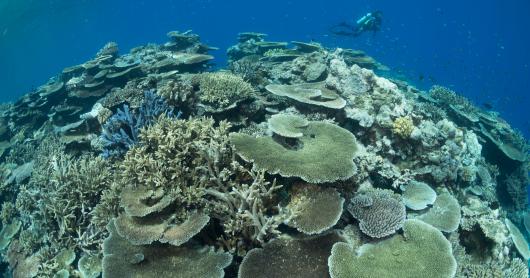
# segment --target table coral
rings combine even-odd
[[[439,230],[419,220],[407,220],[404,225],[404,235],[397,235],[377,243],[363,245],[356,251],[346,243],[336,243],[333,247],[328,263],[330,270],[331,278],[362,277],[411,277],[432,277],[449,278],[455,275],[457,265],[449,242]]]
[[[353,217],[357,219],[362,232],[371,237],[378,238],[382,238],[395,233],[399,229],[401,228],[405,220],[406,215],[405,210],[405,206],[400,196],[388,190],[374,189],[359,193],[351,199],[347,209]]]

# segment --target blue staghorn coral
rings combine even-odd
[[[118,108],[117,112],[111,117],[107,121],[102,128],[101,138],[104,144],[102,155],[105,158],[116,158],[121,157],[134,145],[138,142],[138,136],[142,127],[152,125],[159,116],[163,114],[169,117],[179,118],[182,115],[180,111],[175,113],[173,107],[170,107],[164,99],[156,94],[154,90],[145,91],[144,99],[140,106],[137,110],[131,110],[127,104],[123,104],[123,110]]]

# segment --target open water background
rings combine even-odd
[[[514,126],[530,137],[530,0],[501,1],[497,0],[471,1],[452,0],[442,1],[418,1],[369,0],[357,1],[274,0],[264,1],[220,0],[154,0],[150,1],[116,0],[0,0],[0,101],[12,101],[41,84],[64,68],[88,60],[108,41],[117,41],[123,54],[132,47],[150,42],[163,43],[167,31],[191,29],[199,34],[204,42],[221,48],[214,53],[218,66],[225,66],[225,49],[236,42],[237,32],[250,31],[269,33],[268,40],[316,40],[327,46],[361,49],[392,69],[394,73],[426,90],[433,84],[441,84],[462,93],[479,105],[487,102]],[[344,20],[353,21],[372,10],[380,10],[384,13],[383,30],[374,36],[366,34],[358,38],[344,38],[331,36],[327,31],[330,26]]]

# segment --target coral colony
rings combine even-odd
[[[0,171],[1,217],[0,248],[4,276],[21,277],[334,277],[528,277],[530,217],[527,197],[529,146],[522,136],[494,113],[482,111],[459,94],[438,85],[425,93],[402,81],[382,77],[391,75],[387,68],[359,50],[329,49],[316,43],[267,41],[261,33],[240,33],[237,44],[228,49],[229,66],[212,72],[210,47],[201,43],[198,34],[172,31],[166,44],[141,46],[119,56],[117,43],[108,43],[92,60],[66,69],[33,92],[26,94],[13,104],[2,104],[0,118]]]

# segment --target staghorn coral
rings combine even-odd
[[[174,106],[181,107],[192,108],[196,103],[196,97],[195,93],[193,89],[193,85],[190,77],[185,75],[178,78],[178,79],[165,80],[156,86],[158,87],[157,93],[165,99],[169,103]]]
[[[216,218],[220,219],[224,228],[225,237],[221,240],[223,246],[232,252],[244,253],[244,242],[259,243],[263,243],[267,240],[279,234],[278,226],[288,217],[278,208],[276,208],[273,215],[266,205],[274,198],[276,192],[283,186],[277,185],[275,179],[271,184],[265,180],[265,171],[259,171],[240,169],[250,177],[250,183],[245,182],[239,183],[231,183],[232,189],[228,190],[223,186],[221,191],[211,188],[206,190],[206,193],[218,200],[213,214]],[[222,182],[222,177],[217,177],[217,182]]]
[[[385,237],[394,233],[401,228],[405,220],[406,215],[405,210],[405,206],[400,196],[389,190],[376,189],[372,189],[367,191],[359,193],[349,201],[350,203],[347,208],[351,215],[358,220],[362,232],[370,237],[379,238]]]
[[[408,277],[413,278],[432,277],[449,278],[454,276],[457,268],[457,264],[452,254],[452,248],[450,242],[444,237],[442,233],[433,227],[419,220],[406,220],[403,227],[404,235],[396,235],[388,239],[372,244],[366,244],[358,248],[356,252],[348,243],[336,243],[333,247],[328,262],[331,278],[360,277]]]
[[[231,62],[229,66],[230,71],[235,74],[240,76],[246,81],[252,84],[254,84],[260,81],[262,73],[261,74],[262,68],[262,64],[259,59],[259,56],[255,55],[249,55],[251,56],[246,56],[236,61]]]
[[[393,133],[397,135],[402,138],[409,138],[412,133],[414,129],[414,125],[412,119],[409,117],[399,117],[394,120],[392,129]]]
[[[102,135],[100,136],[104,146],[102,154],[103,158],[117,158],[121,157],[134,145],[138,142],[140,129],[146,126],[152,125],[159,116],[163,114],[169,117],[180,117],[180,113],[174,114],[172,108],[160,97],[153,91],[146,91],[144,95],[144,100],[137,111],[130,111],[128,104],[123,106],[123,110],[118,109],[117,113],[110,117],[102,127]]]
[[[275,229],[284,219],[269,212],[269,204],[265,201],[274,198],[274,192],[281,187],[274,182],[270,184],[265,178],[263,171],[259,172],[248,169],[233,160],[235,155],[228,139],[228,130],[231,126],[226,122],[221,122],[218,127],[214,127],[214,120],[206,118],[195,118],[186,121],[161,117],[155,125],[143,130],[140,135],[140,145],[133,148],[126,155],[123,162],[120,183],[129,188],[122,197],[122,203],[127,213],[139,216],[153,214],[163,216],[158,212],[170,205],[177,209],[174,216],[176,220],[185,220],[188,210],[197,210],[220,220],[224,233],[221,244],[234,251],[243,243],[239,240],[254,242],[261,242],[278,233]],[[153,200],[148,207],[137,201],[123,201],[129,199],[127,194],[132,189],[141,191],[134,194],[138,200]],[[165,219],[173,219],[167,214]]]
[[[92,222],[94,209],[99,202],[102,192],[109,187],[112,180],[111,170],[109,164],[101,158],[86,155],[76,158],[64,153],[64,146],[58,145],[46,140],[39,148],[35,160],[35,168],[28,184],[20,188],[20,192],[17,197],[16,204],[22,226],[22,230],[19,237],[19,252],[26,255],[36,254],[37,250],[49,250],[38,256],[44,267],[38,271],[47,271],[40,274],[57,272],[59,270],[51,266],[53,257],[61,250],[72,249],[76,252],[95,253],[101,252],[100,245],[106,235],[101,226],[97,226],[97,222]]]

